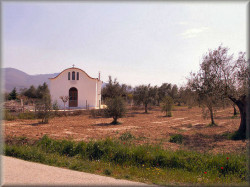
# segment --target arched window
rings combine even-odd
[[[75,80],[75,72],[73,70],[72,75],[72,80]]]
[[[70,72],[68,72],[68,80],[70,80]]]
[[[79,72],[77,72],[77,80],[79,80]]]

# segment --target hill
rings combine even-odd
[[[30,75],[24,72],[14,68],[1,68],[3,73],[4,83],[4,91],[6,92],[10,92],[15,86],[17,90],[18,91],[24,88],[28,88],[32,85],[34,85],[36,88],[40,83],[40,85],[44,83],[45,81],[48,85],[49,83],[49,79],[47,78],[51,78],[54,77],[60,73],[46,74]]]

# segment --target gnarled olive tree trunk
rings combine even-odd
[[[240,134],[245,135],[246,133],[246,114],[247,110],[246,112],[247,106],[246,95],[245,95],[243,96],[242,96],[238,99],[235,98],[231,96],[229,96],[229,99],[235,103],[239,109],[240,113],[241,119],[240,125],[238,131]]]

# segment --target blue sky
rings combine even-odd
[[[186,78],[191,71],[197,72],[203,55],[210,49],[216,48],[221,44],[230,48],[230,52],[236,55],[240,51],[246,51],[246,24],[247,2],[162,2],[98,2],[28,2],[2,2],[2,29],[3,67],[11,67],[19,69],[29,74],[42,74],[59,72],[74,65],[88,73],[91,77],[97,77],[100,70],[102,79],[105,83],[110,75],[121,83],[125,83],[134,86],[141,84],[160,85],[165,82],[182,85],[186,82]]]

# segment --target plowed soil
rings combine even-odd
[[[137,110],[129,110],[127,116],[118,120],[122,124],[116,125],[111,125],[112,118],[101,118],[103,117],[94,118],[88,115],[71,116],[57,117],[49,120],[49,124],[39,124],[37,120],[24,120],[6,121],[4,122],[5,134],[7,136],[25,136],[31,139],[37,139],[46,134],[51,138],[60,139],[72,139],[78,141],[88,141],[92,139],[100,139],[108,137],[119,138],[124,132],[129,132],[135,137],[132,141],[137,144],[143,144],[147,143],[152,144],[159,144],[165,148],[174,150],[181,149],[194,150],[204,152],[222,153],[223,152],[241,152],[246,150],[246,142],[229,140],[223,134],[236,131],[239,127],[240,121],[239,117],[233,118],[233,108],[222,109],[216,112],[215,123],[219,126],[209,127],[210,119],[204,119],[202,113],[202,109],[198,107],[194,107],[190,109],[186,107],[176,107],[172,113],[174,117],[164,117],[164,113],[161,112],[160,108],[154,108],[148,112],[150,114],[145,114],[143,109]],[[169,142],[170,136],[176,134],[182,134],[184,139],[182,144],[171,143]]]

